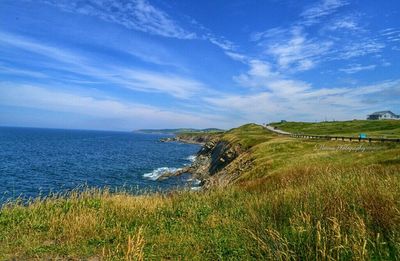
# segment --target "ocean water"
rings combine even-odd
[[[112,190],[122,189],[136,193],[142,191],[166,190],[192,186],[193,182],[188,174],[161,181],[156,181],[157,177],[166,171],[173,171],[191,163],[193,156],[199,149],[199,145],[176,143],[162,143],[158,140],[166,135],[143,134],[124,132],[119,132],[22,128],[0,127],[0,203],[19,197],[25,199],[49,195],[49,193],[63,193],[82,186],[102,188],[106,187]]]

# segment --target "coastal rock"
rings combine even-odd
[[[238,157],[242,152],[240,145],[233,145],[228,142],[221,140],[218,138],[210,139],[206,139],[198,137],[193,137],[189,140],[192,142],[206,141],[197,154],[195,160],[191,165],[173,173],[166,173],[159,177],[159,181],[174,176],[178,176],[188,172],[196,179],[201,180],[201,185],[206,184],[208,188],[217,181],[215,180],[221,180],[221,175],[228,175],[230,181],[238,175],[229,175],[229,173],[225,171],[225,168]],[[215,174],[219,178],[212,178]],[[175,141],[182,141],[182,139],[178,139]],[[238,169],[241,169],[240,165]]]
[[[175,137],[171,138],[170,137],[168,138],[162,138],[158,141],[163,142],[171,142],[176,141],[176,138]]]
[[[196,144],[203,145],[211,138],[207,135],[198,136],[190,135],[179,135],[175,137],[162,138],[158,141],[163,142],[178,142],[190,144]]]

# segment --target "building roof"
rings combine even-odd
[[[387,113],[397,116],[397,115],[390,111],[378,111],[380,112],[375,112],[370,115],[382,115]]]

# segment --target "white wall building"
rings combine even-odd
[[[381,111],[379,112],[375,112],[369,115],[368,115],[367,119],[370,120],[376,120],[393,119],[400,119],[400,116],[393,113],[394,112],[388,111]]]

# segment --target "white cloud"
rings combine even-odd
[[[328,54],[333,45],[333,41],[323,40],[323,41],[311,38],[308,38],[306,32],[305,34],[302,27],[294,27],[289,30],[276,32],[272,39],[267,39],[260,44],[265,48],[264,53],[271,56],[276,60],[277,64],[281,70],[305,71],[313,68],[320,61],[321,57]],[[271,35],[268,32],[267,35]]]
[[[392,28],[389,28],[385,29],[380,32],[382,37],[389,42],[395,43],[399,43],[400,41],[400,29]]]
[[[295,93],[283,93],[274,91],[243,95],[228,95],[221,97],[207,99],[208,102],[219,108],[223,111],[232,112],[240,116],[241,119],[251,119],[259,123],[284,119],[291,120],[306,120],[311,121],[328,119],[345,120],[356,118],[361,119],[372,111],[382,109],[382,104],[398,104],[398,100],[390,94],[396,93],[400,93],[400,80],[394,80],[371,85],[361,86],[357,88],[352,87],[332,88],[323,88],[319,89],[311,88]],[[370,101],[373,97],[373,102]]]
[[[247,87],[256,88],[267,88],[266,83],[269,79],[274,78],[276,78],[276,73],[272,72],[270,64],[267,63],[259,60],[251,60],[250,62],[249,60],[249,65],[250,69],[247,73],[243,73],[239,75],[234,77],[234,79],[239,85]]]
[[[235,44],[221,36],[217,36],[204,26],[192,18],[182,15],[180,17],[189,27],[193,27],[191,31],[185,29],[179,24],[177,20],[164,11],[151,4],[146,0],[133,0],[129,1],[119,0],[89,0],[84,2],[77,0],[39,0],[42,2],[56,7],[66,12],[77,13],[96,17],[105,21],[118,24],[126,28],[160,36],[181,39],[191,39],[204,40],[220,48],[224,51],[235,51]],[[148,52],[143,53],[132,50],[131,54],[145,61],[162,65],[176,65],[165,61],[161,61],[159,58]]]
[[[299,23],[302,24],[307,25],[311,25],[319,22],[319,20],[330,15],[334,13],[340,8],[349,4],[349,2],[345,0],[322,0],[317,3],[305,9],[300,15],[303,20]]]
[[[10,47],[13,48],[17,48],[33,53],[39,54],[48,58],[64,62],[65,63],[76,64],[78,65],[87,62],[84,58],[73,53],[68,50],[64,50],[53,46],[42,44],[32,40],[2,31],[0,31],[0,46]]]
[[[108,22],[119,24],[127,28],[155,35],[166,37],[182,39],[198,39],[205,40],[225,51],[231,51],[235,49],[235,45],[230,41],[222,37],[214,35],[210,30],[192,18],[185,16],[181,16],[185,22],[190,22],[199,32],[195,32],[184,29],[177,21],[164,11],[152,5],[146,0],[133,0],[129,1],[117,0],[89,0],[85,2],[77,0],[40,0],[45,3],[59,8],[62,10],[73,13],[77,13],[96,17]],[[159,63],[161,62],[150,54],[144,56],[140,53],[132,52],[132,54],[140,58],[152,62]]]
[[[207,35],[203,38],[209,41],[213,44],[221,48],[222,50],[227,51],[231,51],[235,49],[235,48],[234,44],[230,41],[226,40],[222,38],[217,38],[217,37],[210,34]]]
[[[241,86],[264,90],[268,90],[278,96],[282,96],[293,95],[304,91],[308,89],[309,85],[305,82],[288,79],[280,73],[273,71],[270,64],[264,61],[258,60],[252,60],[248,62],[250,68],[248,72],[240,74],[240,75],[233,78]]]
[[[361,71],[365,71],[374,70],[376,67],[376,65],[365,65],[365,66],[358,64],[353,64],[346,68],[341,69],[339,70],[348,74],[353,74]]]
[[[287,34],[289,30],[288,29],[284,29],[280,27],[275,27],[262,32],[256,32],[251,34],[250,39],[253,41],[257,42],[261,40],[271,38],[280,37],[283,35]]]
[[[12,66],[5,66],[0,64],[0,74],[6,74],[19,75],[31,77],[36,78],[47,78],[47,75],[43,73],[30,70],[24,69],[13,68]]]
[[[225,113],[235,113],[238,119],[251,119],[259,123],[267,121],[284,119],[293,120],[311,120],[309,121],[329,119],[343,120],[357,118],[364,118],[366,114],[374,110],[379,110],[382,103],[391,104],[399,104],[393,96],[386,95],[400,92],[400,80],[383,82],[371,85],[356,87],[326,88],[316,88],[306,82],[292,79],[284,72],[275,70],[273,64],[259,59],[251,59],[246,56],[240,56],[236,57],[234,53],[233,57],[242,61],[249,66],[249,70],[233,78],[241,87],[250,87],[252,91],[251,93],[239,95],[235,94],[226,94],[219,97],[207,98],[205,100]],[[375,68],[375,65],[364,66],[355,64],[350,67],[342,70],[347,73],[353,73],[363,70],[371,70]],[[299,40],[299,44],[304,43]]]
[[[116,68],[113,70],[113,75],[105,76],[104,78],[113,82],[118,83],[127,88],[142,91],[167,93],[177,98],[185,99],[193,96],[206,90],[206,86],[200,82],[171,74],[164,74],[145,71],[132,70],[121,68]]]
[[[165,93],[176,98],[185,99],[189,98],[199,93],[203,93],[207,91],[207,87],[203,84],[193,79],[179,75],[162,73],[160,72],[139,70],[135,68],[106,64],[91,59],[87,57],[65,49],[36,42],[25,38],[2,32],[0,32],[0,45],[19,49],[40,55],[49,59],[48,69],[54,69],[61,70],[78,75],[85,76],[85,81],[91,79],[105,83],[111,83],[116,84],[120,87],[143,92],[150,92]],[[21,70],[15,69],[14,72],[24,73]]]
[[[245,55],[235,52],[230,51],[226,51],[225,54],[232,59],[236,61],[243,62],[241,63],[246,63],[248,61],[248,57]]]
[[[351,15],[353,16],[346,16],[342,17],[342,16],[332,21],[325,26],[324,29],[333,31],[340,30],[358,31],[363,29],[359,26],[357,21],[355,15]]]
[[[365,38],[360,38],[355,41],[348,43],[340,49],[335,52],[331,59],[335,60],[336,59],[340,59],[345,60],[357,57],[359,57],[371,54],[376,54],[381,52],[386,46],[385,44],[377,41],[373,39]]]
[[[85,2],[74,0],[42,0],[42,2],[55,6],[65,11],[70,12],[83,14],[97,17],[105,21],[119,24],[129,29],[132,29],[160,36],[184,39],[192,39],[196,38],[196,34],[188,31],[184,29],[166,13],[152,5],[148,1],[144,0],[120,1],[122,0],[89,0]]]
[[[130,127],[150,125],[161,127],[166,126],[174,127],[191,126],[195,127],[210,126],[211,123],[221,126],[226,122],[214,115],[210,115],[197,113],[190,113],[182,111],[174,111],[152,106],[129,102],[125,102],[107,97],[102,98],[70,92],[53,90],[53,87],[47,87],[27,85],[19,85],[8,83],[0,83],[0,105],[14,106],[58,112],[72,113],[76,114],[89,116],[99,120],[104,119],[122,120],[131,123]],[[47,121],[51,122],[52,118]]]
[[[313,69],[320,63],[342,60],[348,60],[370,55],[377,55],[383,52],[389,41],[395,42],[400,39],[400,35],[396,29],[392,28],[381,31],[379,35],[374,34],[359,24],[361,14],[353,12],[343,14],[339,13],[340,8],[349,5],[350,1],[336,0],[323,0],[305,9],[301,14],[299,20],[294,22],[286,28],[282,27],[271,28],[265,31],[251,34],[251,40],[254,41],[261,50],[261,55],[274,61],[273,66],[277,68],[281,72],[287,74],[296,73]],[[327,20],[325,24],[320,23],[322,18]],[[384,40],[381,38],[388,38]]]
[[[267,92],[256,93],[258,94],[248,95],[227,95],[216,97],[211,97],[205,98],[205,101],[215,107],[216,110],[223,114],[231,117],[232,124],[236,124],[237,125],[250,122],[265,122],[266,118],[270,115],[277,113],[282,109],[279,103],[274,102],[271,94]]]

